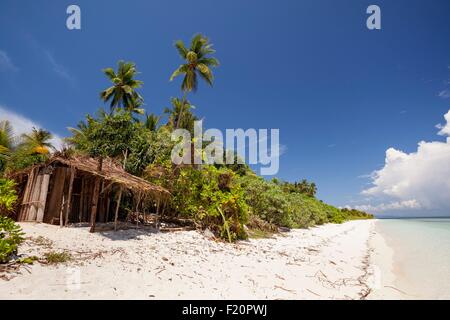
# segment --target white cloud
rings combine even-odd
[[[8,55],[5,51],[0,50],[0,71],[17,71],[18,69],[13,63],[9,56]]]
[[[448,89],[444,90],[440,92],[439,92],[438,96],[442,98],[450,98],[450,90],[446,90]]]
[[[441,130],[437,133],[440,135],[445,136],[449,136],[450,138],[450,109],[448,113],[444,115],[445,121],[446,119],[446,124],[444,125],[438,124],[436,127]]]
[[[446,125],[440,125],[439,135],[448,136],[445,142],[437,141],[427,142],[423,141],[419,142],[417,152],[407,153],[390,147],[386,152],[385,164],[383,168],[372,173],[371,178],[371,186],[361,193],[372,198],[371,203],[358,206],[359,208],[374,212],[380,212],[392,210],[410,210],[415,209],[440,211],[449,213],[450,205],[450,111],[445,115]]]
[[[60,77],[67,81],[73,86],[75,83],[75,78],[71,76],[68,70],[61,64],[57,62],[54,56],[50,51],[44,49],[44,53],[47,59],[52,67],[53,71]]]
[[[382,203],[374,205],[370,204],[363,205],[359,205],[355,206],[355,209],[360,210],[367,212],[382,212],[396,210],[401,210],[422,209],[421,205],[417,202],[418,201],[414,199],[412,200],[396,201],[388,203]]]
[[[31,48],[49,64],[55,74],[69,83],[73,87],[76,83],[76,79],[69,71],[64,65],[58,62],[54,54],[48,49],[44,46],[32,36],[28,35],[27,37]]]
[[[29,133],[33,127],[39,128],[43,128],[41,125],[19,114],[14,112],[7,109],[0,105],[0,121],[7,120],[11,123],[14,130],[14,134],[18,136],[24,133]],[[53,133],[53,138],[51,142],[55,147],[55,148],[59,150],[62,148],[63,144],[62,138],[58,135]]]

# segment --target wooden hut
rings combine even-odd
[[[55,155],[45,163],[37,165],[16,173],[12,176],[19,185],[19,192],[20,206],[17,213],[17,221],[32,221],[63,225],[79,222],[89,222],[91,226],[91,231],[94,231],[96,222],[115,222],[116,229],[121,199],[125,197],[132,204],[133,213],[138,213],[135,219],[139,223],[139,210],[145,208],[154,208],[154,214],[160,214],[163,207],[170,194],[166,189],[152,184],[145,180],[127,173],[123,168],[107,158],[100,162],[95,159],[83,156],[75,156],[67,157],[59,155]]]

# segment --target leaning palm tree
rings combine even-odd
[[[22,141],[20,147],[26,150],[31,154],[37,154],[46,155],[50,153],[50,151],[55,149],[53,145],[52,145],[50,141],[53,137],[51,133],[45,130],[41,129],[37,129],[33,126],[31,134],[21,134]]]
[[[134,63],[130,62],[119,61],[117,73],[111,68],[107,68],[103,70],[104,74],[109,78],[113,85],[101,92],[100,95],[101,99],[105,102],[110,101],[110,106],[111,110],[118,108],[123,108],[133,113],[144,114],[144,110],[139,107],[143,104],[143,99],[136,90],[142,86],[143,82],[139,80],[134,79],[138,72]]]
[[[207,83],[212,86],[214,78],[210,67],[216,67],[220,64],[216,58],[209,56],[215,53],[215,50],[211,47],[214,45],[210,43],[208,38],[201,34],[197,34],[191,39],[190,49],[186,48],[184,42],[180,40],[176,41],[174,45],[180,56],[185,62],[178,67],[171,75],[170,80],[171,81],[180,75],[184,75],[183,82],[182,80],[181,88],[184,94],[183,101],[184,101],[188,92],[196,91],[198,87],[198,77],[202,78]],[[177,121],[176,128],[179,128],[179,123]],[[179,122],[182,116],[180,113]]]

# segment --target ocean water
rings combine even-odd
[[[417,219],[382,219],[377,221],[377,230],[384,238],[388,246],[392,248],[394,252],[393,257],[393,272],[396,278],[396,287],[408,293],[412,298],[425,299],[450,299],[450,219],[440,219],[419,218]]]

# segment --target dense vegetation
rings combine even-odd
[[[101,109],[94,115],[89,115],[74,128],[70,128],[71,136],[65,139],[68,147],[64,152],[86,154],[98,159],[100,168],[104,157],[112,158],[122,163],[124,170],[167,188],[173,195],[166,209],[168,216],[190,219],[203,228],[208,228],[218,236],[230,241],[247,238],[248,232],[245,227],[275,232],[278,227],[304,228],[328,222],[339,223],[349,219],[370,218],[368,214],[354,210],[339,209],[324,203],[316,198],[317,187],[314,183],[304,180],[292,183],[276,180],[268,181],[258,176],[245,164],[224,165],[176,166],[170,161],[173,144],[170,137],[172,131],[177,128],[183,128],[192,132],[196,116],[193,112],[194,108],[186,97],[197,90],[199,79],[212,86],[214,80],[212,68],[219,66],[218,60],[212,56],[215,52],[207,38],[199,34],[193,37],[188,48],[182,41],[175,42],[175,47],[183,62],[170,77],[171,81],[181,76],[181,97],[170,98],[171,108],[165,108],[163,115],[147,114],[144,108],[144,97],[137,91],[145,84],[136,78],[139,73],[134,63],[119,61],[116,72],[112,67],[102,70],[111,84],[99,94],[102,101],[109,104],[109,111]],[[50,142],[52,138],[48,131],[33,128],[30,134],[14,137],[11,126],[6,120],[0,123],[0,173],[17,170],[47,160],[53,148]],[[1,179],[0,184],[0,208],[10,210],[16,198],[12,181]]]

